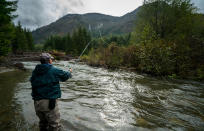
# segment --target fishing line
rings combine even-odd
[[[84,53],[90,44],[93,40],[90,40],[80,55],[77,60],[80,60],[80,58]],[[100,29],[98,29],[99,31],[99,36],[102,41],[106,44],[109,44],[106,42],[105,41],[102,37]],[[92,30],[89,24],[89,30],[91,35],[91,39],[93,35],[92,36],[93,32],[92,34]]]
[[[80,58],[83,55],[87,48],[87,49],[91,42],[94,40],[89,41],[88,43],[78,58],[78,60],[80,60]],[[99,36],[100,38],[105,44],[109,44],[107,42],[105,42],[105,40],[102,38],[101,32],[99,28]],[[92,34],[91,28],[89,30],[90,30],[90,34]],[[91,38],[93,38],[91,37]],[[92,36],[92,35],[91,35]]]
[[[104,43],[108,45],[108,44],[103,38],[101,34],[100,28],[99,30],[99,34],[101,39]],[[114,73],[113,74],[112,82],[114,83],[116,79],[116,72]]]
[[[86,50],[90,44],[93,40],[90,40],[80,55],[77,60],[78,61],[80,61],[80,58]],[[92,32],[90,24],[89,25],[89,30],[91,38],[92,38]]]
[[[84,53],[90,44],[93,40],[93,39],[89,41],[87,45],[86,45],[84,49],[78,58],[77,61],[80,61],[80,58]],[[99,38],[105,43],[103,44],[107,44],[108,46],[108,44],[103,38],[101,34],[100,28],[99,30],[98,28],[99,34]],[[113,73],[113,77],[112,81],[114,82],[116,78],[116,73]],[[92,34],[92,30],[89,24],[89,31],[91,35],[91,39],[93,35],[92,36],[93,32]]]
[[[106,42],[105,41],[102,37],[100,29],[99,30],[99,34],[102,41],[106,44],[109,44]]]
[[[92,42],[94,39],[93,39],[89,41],[87,45],[86,45],[84,49],[78,58],[78,60],[77,58],[75,62],[79,62],[80,60],[80,58],[84,53],[89,46]],[[103,42],[105,43],[103,44],[107,44],[108,46],[108,44],[103,38],[101,34],[100,28],[98,28],[99,33],[99,37],[102,41]],[[90,24],[89,26],[89,30],[91,37],[91,39],[93,35],[91,34],[93,34],[92,31]],[[114,72],[113,79],[114,82],[116,78],[115,73]]]
[[[86,50],[90,44],[93,40],[92,40],[89,42],[88,43],[78,58],[79,61],[80,59],[80,58]]]

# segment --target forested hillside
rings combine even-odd
[[[102,36],[106,36],[112,34],[121,34],[128,33],[132,31],[135,24],[136,17],[137,11],[138,13],[139,8],[121,17],[116,17],[102,14],[94,13],[90,13],[82,15],[78,14],[69,14],[50,24],[46,26],[39,28],[32,32],[33,37],[35,41],[35,43],[39,43],[44,41],[47,38],[52,35],[58,35],[63,36],[67,34],[68,33],[73,33],[75,29],[76,29],[80,26],[84,27],[88,30],[92,32],[92,36],[99,36],[99,31],[100,31]]]

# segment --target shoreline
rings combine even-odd
[[[148,76],[157,78],[161,79],[176,80],[180,81],[180,80],[184,81],[182,80],[187,81],[191,81],[202,82],[203,84],[204,80],[197,79],[196,77],[188,77],[184,78],[180,76],[174,75],[176,76],[172,75],[171,76],[169,75],[156,75],[151,73],[138,70],[136,68],[132,67],[126,67],[122,66],[116,67],[110,67],[107,65],[94,64],[90,64],[88,61],[80,60],[80,62],[82,62],[84,64],[88,65],[92,67],[99,67],[112,70],[121,70],[119,69],[124,70],[134,72],[139,74]]]
[[[42,53],[40,52],[28,52],[24,53],[16,55],[12,54],[6,57],[0,59],[0,73],[8,72],[9,71],[13,71],[16,69],[17,69],[21,70],[26,71],[26,69],[23,64],[22,62],[31,61],[39,61],[39,55]],[[80,63],[88,65],[92,67],[99,67],[112,70],[120,70],[120,69],[133,72],[140,74],[146,75],[152,77],[163,79],[178,80],[190,80],[200,82],[204,82],[204,80],[200,80],[194,77],[189,77],[183,78],[178,76],[158,75],[157,75],[150,73],[138,70],[136,68],[132,67],[127,67],[123,66],[113,67],[107,65],[103,65],[90,63],[88,61],[82,60],[80,59],[79,61]],[[66,55],[57,56],[53,54],[52,55],[56,58],[54,59],[68,61],[75,59],[75,57],[73,57]]]
[[[0,74],[3,73],[12,71],[16,71],[15,70],[14,68],[3,67],[0,67]]]

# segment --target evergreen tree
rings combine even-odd
[[[89,41],[90,43],[91,37],[90,35],[85,28],[79,27],[78,29],[73,32],[72,37],[70,34],[66,34],[68,35],[62,37],[60,36],[52,36],[48,38],[45,42],[44,47],[44,49],[50,50],[55,49],[55,50],[64,51],[68,54],[76,55],[80,55],[80,54],[84,49],[88,43]],[[88,48],[87,51],[88,53],[88,50],[91,48]]]
[[[30,31],[30,30],[25,29],[24,31],[27,41],[28,50],[32,51],[33,49],[34,51],[34,45],[32,35]]]
[[[11,21],[15,16],[11,14],[16,10],[16,6],[17,2],[15,1],[11,1],[1,0],[0,3],[0,56],[3,55],[5,55],[10,51],[11,47],[11,41],[14,35],[13,36],[14,27],[11,23]]]
[[[18,23],[18,27],[17,25],[16,30],[15,35],[16,33],[15,39],[15,43],[12,44],[18,45],[17,46],[17,51],[19,52],[23,52],[28,50],[28,42],[26,38],[25,31],[23,30],[21,25],[19,21]]]
[[[71,53],[73,49],[73,43],[70,35],[69,32],[65,38],[67,39],[65,39],[66,47],[66,54],[71,54]]]

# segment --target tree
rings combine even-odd
[[[66,48],[66,54],[71,54],[71,53],[73,49],[72,50],[73,46],[73,43],[70,35],[69,32],[65,38]]]
[[[26,51],[30,51],[34,50],[34,45],[32,35],[29,29],[23,29],[19,21],[18,24],[15,28],[15,33],[13,34],[15,34],[13,39],[12,42],[12,49],[13,53],[23,52]]]
[[[141,9],[138,14],[138,19],[136,23],[135,37],[139,42],[141,38],[142,37],[140,33],[142,32],[144,28],[147,28],[147,25],[152,28],[153,36],[154,39],[162,38],[172,38],[172,35],[177,35],[181,32],[186,34],[183,34],[187,36],[189,35],[193,25],[192,24],[193,18],[192,16],[196,10],[196,8],[192,5],[190,0],[147,0],[146,2]]]
[[[16,26],[16,34],[15,38],[16,40],[17,50],[20,52],[27,51],[28,49],[28,42],[26,38],[26,36],[23,29],[22,28],[21,24],[20,23],[19,21],[17,28]]]
[[[16,7],[17,3],[16,1],[11,1],[1,0],[0,3],[0,56],[5,55],[10,51],[11,47],[11,42],[14,35],[13,36],[14,27],[11,23],[11,20],[16,16],[12,15],[12,12],[16,11]]]
[[[85,28],[81,27],[78,28],[78,29],[73,32],[72,37],[69,33],[65,36],[61,37],[62,36],[52,36],[48,38],[45,42],[44,47],[44,49],[51,50],[49,49],[54,49],[60,51],[64,51],[68,54],[76,55],[80,55],[80,54],[84,49],[88,43],[89,41],[90,43],[91,37],[90,35]],[[90,48],[88,48],[85,53],[87,53]]]
[[[166,61],[163,63],[171,63],[168,68],[171,68],[172,72],[181,76],[196,75],[194,74],[190,74],[192,69],[197,71],[199,75],[204,72],[204,65],[203,61],[204,57],[204,45],[203,47],[204,39],[204,22],[203,24],[204,16],[197,13],[197,10],[191,2],[191,0],[146,0],[145,4],[141,8],[138,15],[136,23],[136,27],[134,31],[131,36],[131,43],[136,44],[138,48],[143,49],[142,54],[144,54],[142,61],[145,58],[152,63],[152,67],[157,67],[156,72],[160,71],[162,66],[163,65],[161,61]],[[143,61],[144,65],[149,66],[148,61]],[[162,53],[163,49],[164,51],[166,46],[166,52]],[[162,59],[158,63],[157,59]],[[152,72],[153,68],[148,68],[151,70]],[[156,59],[151,58],[154,56]],[[160,48],[162,48],[159,52]],[[146,54],[143,52],[147,52]]]
[[[34,50],[34,45],[32,35],[30,31],[30,30],[25,29],[24,31],[27,41],[28,50],[32,50],[30,51]]]

